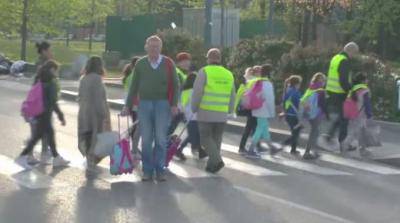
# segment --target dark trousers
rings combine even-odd
[[[254,117],[250,115],[250,116],[247,117],[246,125],[243,133],[242,136],[240,143],[240,150],[245,150],[245,147],[249,136],[253,134],[257,126],[257,118]]]
[[[193,149],[199,149],[201,145],[200,144],[200,136],[199,129],[197,121],[191,121],[188,123],[187,130],[188,134],[181,144],[178,150],[180,152],[182,152],[185,147],[190,143]]]
[[[47,152],[49,147],[49,143],[48,136],[45,134],[44,134],[41,139],[42,145],[42,151],[40,152],[44,153]],[[34,124],[30,123],[31,135],[33,135],[35,130],[35,126],[36,127]]]
[[[45,135],[47,136],[48,143],[52,153],[53,157],[57,157],[58,153],[56,149],[55,137],[54,130],[51,119],[51,115],[45,114],[38,117],[33,124],[33,129],[31,138],[30,138],[26,147],[21,154],[22,155],[27,155],[33,152],[34,147],[41,138]]]
[[[346,94],[330,94],[328,100],[330,112],[333,113],[337,114],[337,116],[329,130],[328,135],[328,139],[331,140],[334,136],[337,131],[339,131],[339,142],[343,142],[346,139],[347,135],[348,124],[348,120],[344,118],[343,110],[343,106],[344,102],[346,99]]]
[[[173,118],[169,127],[168,132],[168,136],[172,135],[175,131],[180,122],[183,122],[185,119],[184,113],[180,113],[174,117]]]
[[[291,145],[291,150],[292,152],[296,151],[300,134],[302,128],[299,125],[298,127],[299,121],[297,116],[291,116],[287,115],[286,118],[286,122],[287,122],[289,126],[291,131],[291,136],[282,144],[287,145]]]

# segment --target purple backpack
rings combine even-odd
[[[21,112],[24,118],[29,119],[33,118],[43,113],[44,112],[43,91],[43,86],[42,84],[39,80],[30,90],[26,99],[22,104]]]
[[[263,106],[264,100],[261,95],[261,93],[263,86],[263,81],[257,81],[250,89],[245,92],[241,101],[241,105],[246,109],[251,110],[255,110],[260,108]]]

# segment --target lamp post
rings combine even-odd
[[[213,0],[205,0],[205,20],[206,18],[205,27],[204,38],[206,46],[210,47],[211,45],[211,38],[212,20],[212,10]]]

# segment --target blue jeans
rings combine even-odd
[[[139,122],[140,128],[140,132],[142,139],[142,160],[143,172],[149,175],[153,175],[154,171],[160,174],[164,173],[165,167],[166,156],[167,146],[167,133],[171,120],[171,109],[168,100],[141,100],[139,104],[138,113]]]

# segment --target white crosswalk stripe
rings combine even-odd
[[[269,155],[262,155],[262,159],[269,162],[282,165],[293,168],[319,175],[351,175],[353,174],[349,173],[332,169],[301,161],[288,159],[279,155],[277,155],[273,157]],[[234,146],[227,144],[223,144],[222,147],[223,150],[231,152],[237,152],[238,148]]]
[[[365,162],[354,159],[342,157],[339,156],[326,153],[323,153],[319,158],[319,160],[339,165],[353,168],[378,174],[387,175],[396,175],[400,174],[400,169],[392,168],[381,164],[377,164],[369,162]],[[303,152],[306,150],[304,149],[298,148],[299,151]],[[284,151],[289,152],[289,148]]]
[[[251,175],[256,176],[283,176],[287,174],[278,171],[270,170],[266,168],[240,161],[226,157],[222,157],[225,164],[225,168]],[[196,159],[190,153],[186,152],[185,155],[194,159]]]

